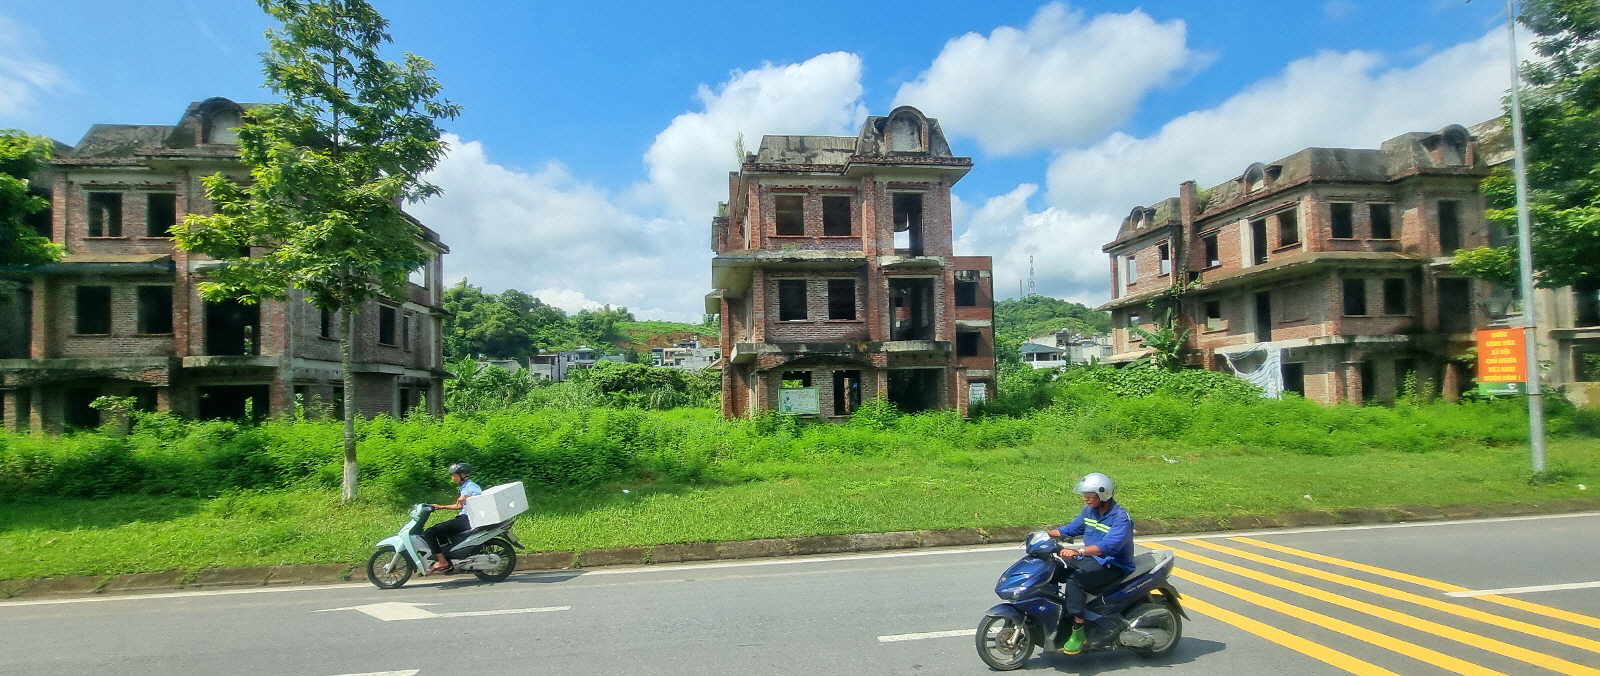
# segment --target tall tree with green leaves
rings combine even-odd
[[[0,266],[36,265],[60,260],[62,250],[60,246],[37,234],[29,220],[49,207],[49,201],[39,194],[30,181],[31,177],[44,167],[53,145],[49,139],[31,136],[18,130],[0,130]]]
[[[1600,6],[1592,0],[1524,0],[1519,21],[1537,36],[1534,49],[1540,58],[1522,64],[1524,119],[1532,228],[1530,232],[1537,287],[1558,288],[1585,281],[1600,281]],[[1518,252],[1514,237],[1508,244],[1456,252],[1453,268],[1515,289],[1518,284]],[[1514,234],[1516,229],[1514,180],[1509,171],[1500,171],[1483,182],[1482,189],[1490,205],[1489,219]]]
[[[177,246],[225,261],[199,288],[207,300],[236,299],[247,303],[286,299],[293,288],[318,309],[339,311],[341,360],[344,384],[344,500],[356,498],[355,388],[351,365],[351,316],[379,296],[403,296],[408,274],[428,261],[420,230],[399,205],[439,194],[439,188],[421,179],[448,150],[436,121],[457,117],[461,108],[443,98],[430,62],[407,52],[402,64],[382,59],[380,48],[391,41],[386,20],[365,0],[257,0],[264,11],[283,25],[266,33],[270,49],[263,54],[265,84],[284,102],[250,109],[238,134],[241,158],[250,171],[250,182],[239,183],[218,173],[203,180],[215,214],[188,216],[174,235]]]

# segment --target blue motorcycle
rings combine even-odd
[[[1044,532],[1033,532],[1023,544],[1027,555],[1005,571],[994,589],[1003,602],[989,609],[976,631],[976,645],[980,658],[993,669],[1004,671],[1020,668],[1035,648],[1060,650],[1070,632],[1072,619],[1065,616],[1061,584],[1066,578],[1068,568],[1056,554],[1062,544]],[[1088,600],[1085,652],[1124,648],[1144,657],[1160,657],[1172,652],[1181,636],[1183,619],[1188,619],[1180,604],[1180,594],[1167,582],[1175,560],[1171,552],[1142,553],[1134,557],[1135,571]]]

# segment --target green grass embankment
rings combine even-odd
[[[1355,456],[1306,455],[1290,452],[1216,448],[1184,451],[1167,442],[1140,440],[1105,443],[1040,443],[931,457],[902,454],[885,457],[836,457],[814,461],[770,460],[745,464],[743,479],[694,484],[645,478],[566,489],[534,489],[532,510],[518,522],[517,535],[535,551],[920,529],[1029,525],[1067,520],[1077,509],[1071,481],[1088,470],[1106,471],[1118,480],[1124,504],[1139,518],[1210,517],[1352,507],[1477,505],[1594,496],[1600,479],[1600,444],[1588,438],[1553,442],[1549,448],[1550,481],[1530,483],[1527,448],[1475,446],[1425,453],[1374,451]],[[393,533],[404,522],[407,499],[447,500],[449,493],[436,489],[407,496],[380,484],[355,505],[339,505],[336,491],[325,488],[232,491],[210,498],[119,495],[97,499],[31,497],[0,508],[0,579],[239,566],[362,561],[374,542]]]

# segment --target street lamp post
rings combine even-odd
[[[1532,470],[1536,476],[1543,477],[1546,468],[1543,399],[1538,365],[1536,308],[1532,267],[1531,220],[1529,214],[1522,112],[1520,101],[1520,76],[1515,27],[1516,15],[1513,0],[1507,0],[1507,21],[1512,82],[1511,91],[1511,107],[1514,154],[1514,170],[1517,207],[1520,284],[1523,299],[1524,337],[1526,360],[1526,384],[1529,411]]]

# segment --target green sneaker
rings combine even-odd
[[[1074,629],[1064,644],[1062,649],[1062,653],[1071,655],[1080,653],[1085,643],[1085,631],[1082,624],[1078,624]]]

